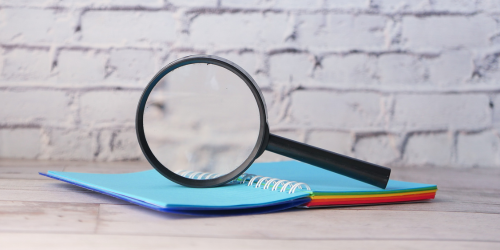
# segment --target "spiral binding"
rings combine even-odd
[[[205,179],[213,179],[221,176],[223,175],[213,173],[203,172],[197,172],[184,170],[180,170],[175,172],[177,174],[187,178],[194,179],[202,180]]]
[[[229,183],[232,184],[238,183],[239,184],[244,184],[248,181],[247,186],[251,186],[255,184],[254,188],[270,189],[271,191],[288,192],[289,194],[293,193],[298,189],[302,189],[311,190],[309,186],[305,183],[301,182],[291,181],[274,178],[255,175],[253,174],[244,173]],[[200,180],[213,179],[222,176],[221,174],[210,173],[206,172],[197,172],[184,170],[175,171],[177,174],[187,178]]]

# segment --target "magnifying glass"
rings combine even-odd
[[[147,160],[159,173],[176,183],[190,187],[213,187],[222,185],[236,179],[247,170],[254,161],[266,150],[331,171],[384,189],[388,182],[391,170],[387,168],[281,137],[269,133],[266,108],[263,96],[258,86],[249,74],[237,65],[225,59],[209,55],[198,55],[181,58],[167,65],[156,74],[144,90],[139,102],[136,115],[136,130],[140,146]]]

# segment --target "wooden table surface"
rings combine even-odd
[[[154,211],[38,175],[48,170],[102,173],[115,173],[130,172],[151,169],[147,163],[96,163],[25,161],[4,161],[0,162],[0,249],[208,249],[361,249],[500,249],[500,169],[461,169],[421,167],[417,168],[393,168],[392,179],[437,184],[439,189],[435,200],[428,202],[370,206],[311,209],[293,209],[276,213],[242,216],[216,217],[198,217],[164,213]]]

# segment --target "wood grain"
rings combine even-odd
[[[414,211],[433,211],[456,212],[487,213],[496,214],[500,214],[500,196],[498,191],[490,191],[486,190],[482,191],[474,190],[444,190],[440,189],[437,193],[435,200],[414,202],[410,203],[390,204],[363,206],[348,206],[337,209],[354,210],[391,210]]]
[[[13,250],[29,249],[48,250],[66,249],[79,250],[86,249],[101,250],[99,249],[112,250],[146,249],[150,250],[161,249],[212,249],[223,250],[246,249],[316,249],[320,250],[343,249],[369,249],[376,250],[399,249],[451,249],[455,250],[470,249],[498,249],[500,246],[500,242],[462,241],[438,241],[416,240],[354,240],[350,239],[340,240],[316,240],[313,242],[306,240],[268,240],[213,238],[200,238],[176,237],[154,236],[118,235],[63,234],[64,236],[49,234],[0,234],[0,245]]]
[[[97,204],[85,204],[79,203],[75,204],[67,203],[45,202],[8,201],[7,201],[0,201],[0,231],[5,232],[32,232],[77,233],[92,233],[95,231],[99,207]]]
[[[223,217],[193,217],[164,214],[130,205],[110,205],[102,204],[100,211],[96,233],[117,234],[205,237],[244,238],[261,239],[403,239],[436,240],[481,240],[488,241],[497,240],[500,227],[500,216],[496,214],[450,212],[420,211],[355,210],[319,209],[294,209],[284,212],[258,215]]]
[[[128,204],[127,202],[91,191],[82,188],[45,177],[45,180],[30,179],[32,180],[20,179],[11,180],[7,179],[0,179],[0,200],[7,201],[23,201],[46,202],[61,202],[84,203],[92,203],[103,204],[107,203],[112,204]]]
[[[7,201],[22,201],[45,202],[57,202],[78,203],[91,204],[89,203],[102,204],[106,203],[113,204],[128,204],[127,202],[111,197],[103,195],[93,192],[89,191],[71,192],[61,192],[39,191],[11,190],[0,190],[0,200]]]

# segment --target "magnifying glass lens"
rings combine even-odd
[[[213,64],[201,63],[192,63],[177,68],[165,75],[156,85],[151,92],[146,102],[143,120],[145,137],[148,145],[156,159],[167,169],[182,176],[193,179],[200,179],[213,178],[228,174],[240,166],[250,155],[257,143],[260,127],[260,118],[258,105],[252,92],[244,81],[230,70]]]

